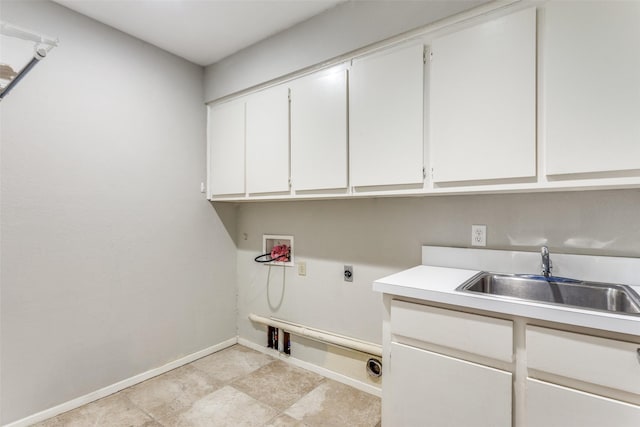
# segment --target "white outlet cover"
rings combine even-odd
[[[301,276],[306,276],[307,272],[307,266],[305,261],[300,261],[297,263],[298,269],[298,275]]]
[[[487,225],[472,225],[471,242],[471,246],[486,246],[486,241]]]

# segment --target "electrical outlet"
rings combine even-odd
[[[472,225],[472,237],[471,242],[472,246],[486,246],[486,239],[487,225]]]
[[[307,270],[306,262],[304,261],[300,261],[297,263],[298,269],[298,275],[301,276],[306,276]]]
[[[353,282],[353,267],[350,265],[345,265],[344,268],[344,281],[349,282]]]

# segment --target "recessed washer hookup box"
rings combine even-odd
[[[269,265],[294,266],[294,238],[290,235],[263,235],[263,254],[270,254],[273,261],[265,264]]]

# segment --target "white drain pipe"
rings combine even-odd
[[[252,313],[248,315],[251,321],[265,325],[280,328],[292,334],[349,349],[355,350],[375,356],[382,357],[382,347],[379,345],[336,334],[330,332],[308,327],[278,319],[264,317],[256,315]]]

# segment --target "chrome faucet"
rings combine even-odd
[[[552,264],[550,257],[549,251],[547,246],[542,246],[541,248],[542,266],[542,273],[545,277],[549,277],[551,276]]]

